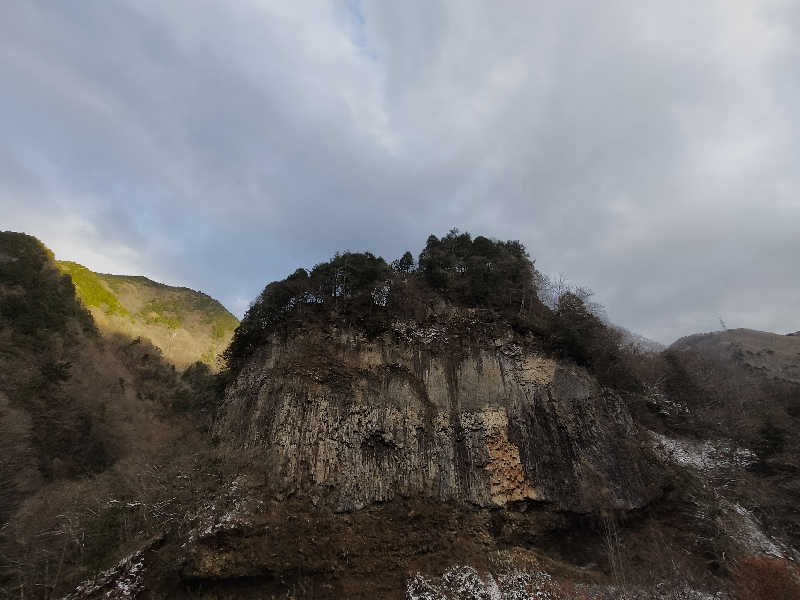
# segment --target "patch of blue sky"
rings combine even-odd
[[[367,42],[366,27],[366,20],[364,14],[361,0],[347,0],[347,17],[348,35],[355,46],[364,54],[370,58],[375,59],[377,58],[373,49],[370,48]]]

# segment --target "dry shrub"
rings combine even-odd
[[[800,600],[800,567],[787,560],[763,555],[747,557],[739,560],[734,570],[733,592],[735,600]]]
[[[551,593],[554,600],[592,600],[593,597],[585,585],[577,584],[567,580],[560,580],[554,584]]]

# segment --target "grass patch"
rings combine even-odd
[[[211,328],[212,338],[219,340],[224,338],[228,332],[233,332],[239,324],[238,320],[225,310],[224,314],[215,315]]]
[[[84,306],[101,308],[108,315],[118,314],[124,316],[129,315],[128,311],[122,306],[116,296],[106,288],[101,279],[93,272],[81,265],[70,261],[57,261],[57,265],[60,270],[71,277],[78,295]]]
[[[180,302],[175,300],[152,299],[146,302],[140,313],[145,322],[153,324],[160,324],[164,325],[170,329],[176,329],[182,326],[183,320],[180,314]]]

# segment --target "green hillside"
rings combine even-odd
[[[239,322],[224,306],[206,294],[186,288],[165,285],[141,276],[131,276],[94,273],[82,265],[68,261],[57,261],[62,272],[71,276],[80,300],[91,312],[99,328],[104,331],[146,338],[162,350],[164,357],[181,369],[200,360],[216,370],[216,358],[228,345]]]

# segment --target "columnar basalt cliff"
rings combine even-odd
[[[582,368],[544,356],[527,348],[506,329],[489,330],[465,311],[426,326],[400,321],[378,339],[369,340],[357,331],[336,329],[299,331],[287,338],[273,337],[240,372],[227,391],[214,432],[229,452],[240,453],[263,470],[265,479],[278,494],[301,493],[343,512],[399,497],[425,498],[491,507],[524,500],[552,503],[557,509],[581,512],[642,507],[656,490],[632,419],[619,395],[603,387]]]

